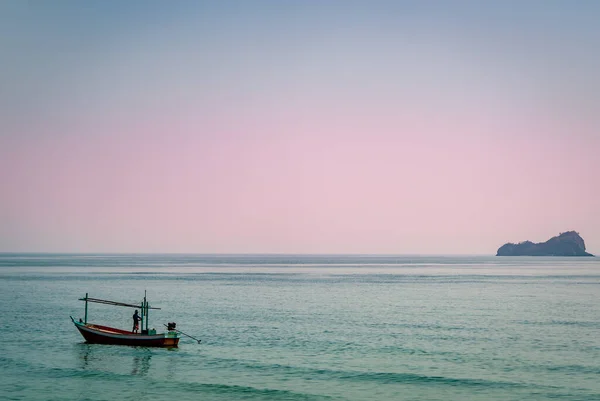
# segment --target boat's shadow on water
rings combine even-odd
[[[77,344],[76,350],[80,363],[80,368],[89,371],[125,374],[129,374],[135,376],[147,376],[152,364],[153,350],[145,347],[121,346],[90,344],[84,342]],[[166,348],[161,352],[170,352]],[[125,369],[128,365],[131,369]]]

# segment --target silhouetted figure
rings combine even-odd
[[[138,310],[135,310],[133,317],[133,326],[132,333],[137,333],[139,329],[139,322],[141,319],[141,318],[138,314]]]

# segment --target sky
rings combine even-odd
[[[311,1],[276,0],[155,1],[1,1],[0,5],[0,252],[348,253],[407,254],[493,254],[504,242],[543,241],[564,231],[577,230],[585,240],[589,252],[600,251],[600,1],[470,1]]]

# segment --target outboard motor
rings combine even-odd
[[[176,323],[174,322],[169,322],[167,325],[168,332],[169,331],[175,330],[176,327]]]

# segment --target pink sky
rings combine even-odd
[[[338,15],[334,6],[321,11],[334,19],[331,25],[315,22],[308,4],[292,11],[264,11],[281,22],[264,27],[263,12],[239,13],[231,22],[228,8],[205,10],[224,23],[197,29],[194,10],[149,18],[164,25],[138,23],[111,30],[100,24],[76,39],[63,38],[86,24],[72,24],[63,32],[51,21],[44,32],[30,33],[41,14],[14,4],[11,12],[30,16],[11,26],[15,37],[2,44],[15,56],[0,78],[13,92],[0,96],[0,105],[6,105],[0,120],[0,251],[105,252],[476,254],[493,254],[505,241],[542,241],[563,231],[576,230],[583,236],[590,252],[600,253],[600,141],[598,57],[591,52],[600,41],[600,29],[584,14],[568,14],[569,30],[544,13],[516,28],[500,18],[487,31],[475,24],[464,32],[453,28],[458,17],[449,11],[417,11],[402,32],[374,8]],[[536,23],[550,30],[541,38],[533,31]],[[461,17],[472,22],[484,17],[467,13]],[[115,18],[106,10],[106,27]]]

